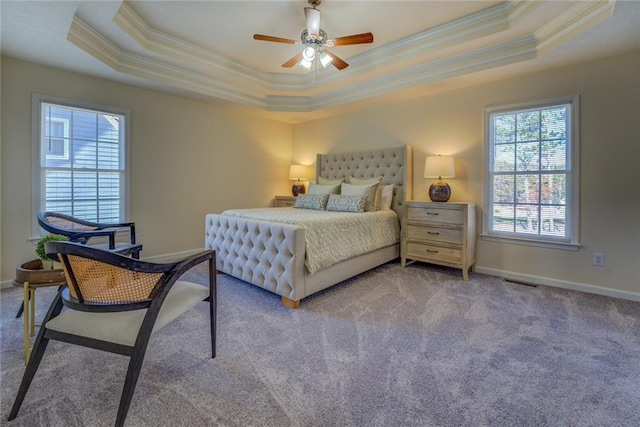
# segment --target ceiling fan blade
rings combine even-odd
[[[254,34],[253,38],[256,40],[266,41],[271,42],[275,42],[289,44],[295,44],[298,42],[295,40],[289,39],[271,36],[258,34]]]
[[[298,63],[303,59],[303,54],[304,53],[300,52],[290,59],[284,63],[283,62],[282,67],[288,68],[292,67]]]
[[[314,8],[306,7],[304,9],[307,31],[309,35],[315,38],[319,36],[320,28],[320,10]]]
[[[374,39],[372,32],[367,32],[369,33],[365,33],[347,36],[337,38],[333,39],[333,46],[337,46],[352,45],[359,44],[372,43]]]
[[[331,52],[325,49],[322,51],[332,58],[332,60],[331,64],[337,68],[338,70],[342,70],[347,67],[348,67],[348,63],[347,63],[343,60]]]

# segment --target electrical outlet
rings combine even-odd
[[[593,257],[592,261],[594,266],[604,266],[604,254],[602,253],[593,253]]]

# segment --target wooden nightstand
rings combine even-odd
[[[404,206],[401,251],[401,266],[406,267],[408,260],[419,261],[460,268],[463,272],[463,279],[468,281],[468,270],[475,262],[476,216],[476,203],[436,202],[429,202],[407,201]]]
[[[275,196],[274,205],[274,207],[293,207],[295,202],[296,198],[295,196]]]

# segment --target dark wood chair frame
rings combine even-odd
[[[166,297],[174,284],[183,273],[200,263],[208,261],[209,295],[204,301],[209,302],[209,308],[211,335],[212,359],[216,357],[216,318],[217,294],[215,261],[215,252],[211,250],[204,251],[174,263],[160,264],[141,261],[107,251],[69,242],[46,242],[45,247],[47,256],[54,259],[60,258],[68,271],[67,284],[57,294],[43,320],[8,420],[12,420],[16,417],[45,352],[50,339],[129,356],[130,360],[121,397],[115,425],[123,426],[140,372],[149,340],[153,331],[154,324]],[[163,274],[154,287],[148,299],[131,303],[109,304],[87,303],[83,301],[68,260],[69,255],[93,259],[115,266],[142,273],[159,273]],[[93,312],[114,312],[147,308],[146,314],[138,333],[134,347],[47,329],[47,322],[59,315],[64,305],[71,309]],[[68,286],[74,286],[78,299],[73,298],[69,292]]]
[[[134,258],[139,259],[139,254],[142,249],[142,244],[136,244],[135,226],[135,222],[111,223],[97,223],[79,219],[65,214],[53,212],[39,212],[37,216],[39,224],[42,228],[48,232],[68,237],[69,241],[85,244],[92,238],[97,237],[107,237],[110,251],[119,253],[125,255],[130,255]],[[93,228],[93,230],[76,231],[57,227],[50,223],[46,217],[57,217],[69,221]],[[115,238],[118,228],[129,228],[130,239],[130,243],[120,248],[117,247]]]
[[[93,237],[107,237],[109,242],[109,250],[118,253],[125,255],[129,255],[138,260],[143,247],[142,244],[136,244],[135,227],[135,222],[115,223],[96,223],[79,219],[68,215],[54,212],[38,212],[37,217],[40,226],[45,230],[51,233],[66,236],[70,241],[85,244]],[[94,228],[94,230],[86,231],[74,231],[57,227],[48,222],[47,218],[52,216],[60,218],[83,225]],[[118,228],[130,228],[130,243],[121,247],[116,247],[115,241],[115,237]],[[24,310],[24,301],[20,307],[15,317],[20,318]]]

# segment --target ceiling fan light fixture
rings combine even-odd
[[[316,54],[316,52],[314,48],[310,46],[308,46],[304,48],[303,53],[303,59],[309,62],[313,62],[315,58]]]
[[[320,56],[320,63],[322,64],[323,68],[327,67],[332,62],[332,58],[330,56],[323,52]]]
[[[310,70],[312,66],[313,62],[311,61],[309,61],[303,58],[300,62],[300,65],[304,68],[308,70]]]

